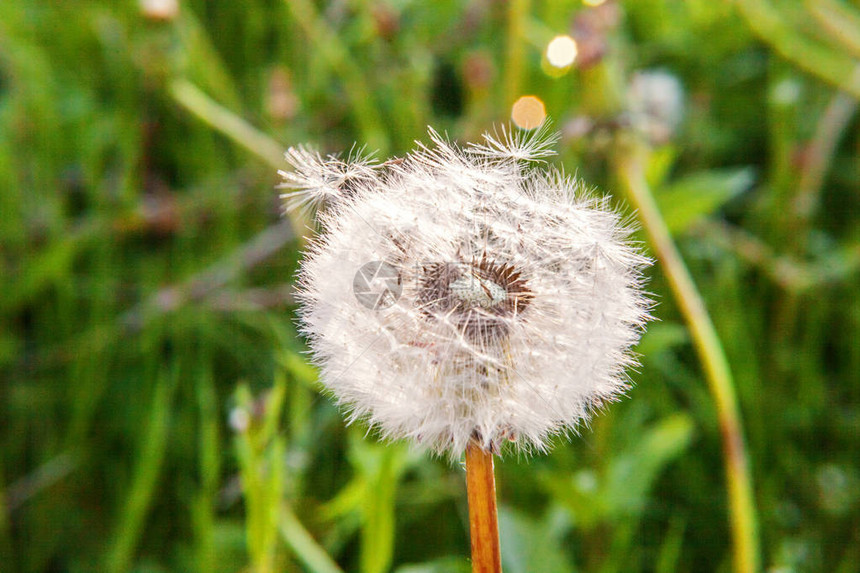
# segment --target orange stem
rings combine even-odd
[[[471,442],[466,449],[466,472],[471,542],[472,573],[502,573],[497,516],[495,485],[493,469],[493,454],[483,449],[479,444]]]

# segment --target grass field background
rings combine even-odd
[[[399,444],[381,444],[361,426],[350,427],[319,388],[296,330],[292,285],[306,228],[284,219],[276,187],[285,147],[303,142],[330,153],[365,144],[382,158],[405,153],[433,127],[462,142],[510,121],[512,103],[522,95],[537,95],[562,136],[554,162],[612,196],[633,219],[642,212],[625,171],[634,155],[659,210],[657,220],[639,222],[646,245],[654,224],[666,224],[708,309],[729,365],[748,461],[754,513],[745,517],[733,509],[729,483],[744,483],[731,469],[717,396],[661,252],[649,274],[657,318],[639,345],[643,367],[631,374],[636,386],[568,442],[560,439],[549,455],[505,458],[497,463],[503,557],[506,572],[740,571],[736,548],[744,544],[768,572],[860,572],[860,226],[860,3],[839,0],[631,1],[588,6],[579,1],[249,0],[241,2],[190,0],[162,13],[147,2],[6,0],[0,1],[0,572],[335,571],[422,573],[470,570],[463,469]],[[571,33],[580,49],[573,67],[554,69],[544,54],[549,40]]]

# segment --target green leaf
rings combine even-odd
[[[650,427],[640,440],[610,463],[605,493],[606,498],[611,500],[611,513],[619,517],[639,513],[647,501],[647,495],[661,471],[687,448],[692,436],[693,424],[689,414],[679,413],[665,418]]]
[[[754,173],[752,168],[744,168],[719,169],[696,172],[662,187],[656,194],[656,200],[666,223],[673,234],[683,233],[697,220],[714,212],[736,196],[750,188],[754,181]]]
[[[469,573],[471,569],[469,561],[464,557],[460,558],[456,557],[451,557],[432,561],[427,563],[404,565],[396,569],[395,573]]]
[[[608,515],[610,502],[603,494],[602,486],[596,474],[591,468],[583,468],[572,475],[566,474],[545,472],[540,477],[542,483],[552,497],[566,508],[575,522],[576,527],[582,530],[590,530]]]
[[[689,335],[686,327],[680,323],[668,322],[662,322],[650,325],[642,337],[636,348],[637,352],[646,356],[658,353],[689,342]]]
[[[575,570],[564,550],[561,541],[561,535],[567,528],[559,528],[555,514],[550,513],[541,520],[536,520],[508,508],[501,508],[499,512],[500,543],[505,573],[526,573],[538,571],[545,573],[568,573]]]
[[[318,377],[318,369],[308,362],[308,360],[296,352],[291,350],[286,350],[279,355],[279,360],[285,370],[287,370],[298,382],[315,389]]]
[[[350,433],[349,459],[353,467],[367,486],[361,501],[362,518],[360,570],[364,573],[382,573],[389,570],[393,561],[395,530],[395,510],[396,490],[403,473],[408,466],[408,449],[402,444],[382,444],[366,440],[354,431]]]
[[[654,149],[650,155],[646,167],[646,179],[652,188],[657,188],[664,184],[670,173],[678,154],[677,147],[666,145]]]

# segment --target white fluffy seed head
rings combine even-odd
[[[521,451],[545,451],[552,436],[576,429],[599,406],[618,397],[627,387],[626,370],[637,362],[631,351],[648,317],[649,299],[641,292],[641,271],[649,262],[629,241],[629,229],[605,201],[589,195],[579,182],[551,169],[536,169],[533,161],[547,155],[546,133],[532,138],[506,133],[461,150],[431,130],[432,147],[423,145],[406,157],[380,164],[361,157],[346,161],[297,148],[286,153],[295,171],[282,173],[291,192],[284,197],[295,205],[325,205],[317,214],[322,230],[307,252],[299,273],[300,318],[323,384],[348,412],[350,421],[364,419],[389,439],[405,439],[457,458],[472,439],[497,452],[506,441]]]

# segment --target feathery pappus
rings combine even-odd
[[[586,190],[581,182],[545,164],[557,138],[543,130],[529,134],[505,130],[499,135],[484,134],[484,142],[459,147],[430,129],[430,145],[421,144],[404,158],[380,162],[360,150],[345,158],[324,156],[300,146],[285,153],[292,170],[281,172],[288,207],[314,210],[321,229],[306,252],[298,278],[301,323],[324,386],[347,412],[350,421],[364,419],[388,439],[404,439],[457,458],[472,439],[497,453],[505,442],[524,452],[547,450],[551,437],[577,428],[601,405],[618,397],[628,388],[627,370],[637,362],[631,350],[641,335],[651,303],[642,290],[642,271],[650,262],[629,239],[631,229],[607,201]]]

